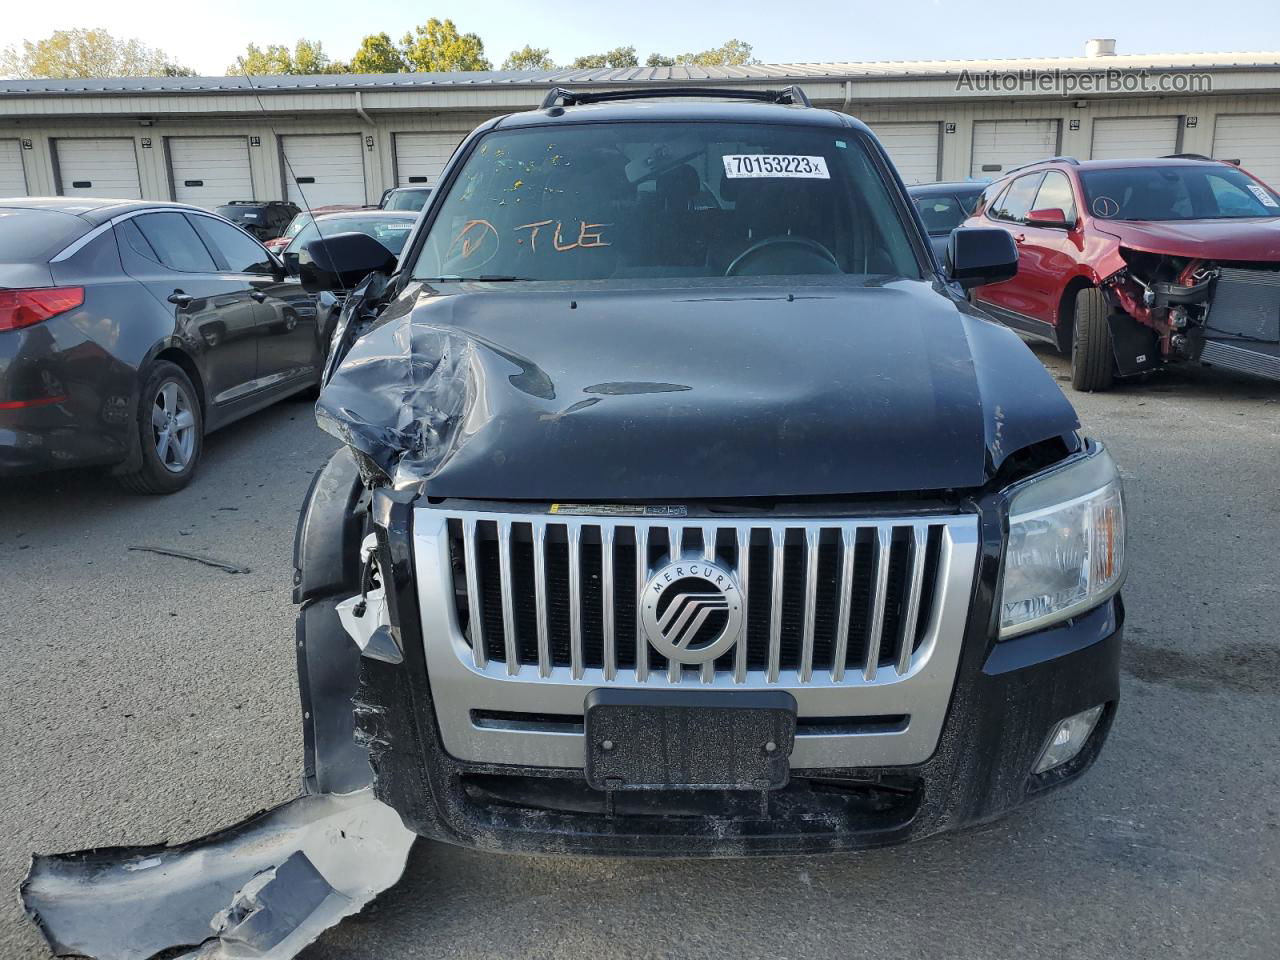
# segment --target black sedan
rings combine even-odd
[[[980,195],[988,183],[979,181],[962,181],[958,182],[939,182],[907,186],[907,192],[920,214],[936,255],[941,263],[951,231],[965,221],[972,212]]]
[[[107,464],[127,489],[142,493],[169,493],[186,486],[197,469],[204,434],[317,383],[330,331],[318,328],[316,303],[258,241],[225,219],[188,205],[57,197],[0,201],[0,476],[71,466]]]

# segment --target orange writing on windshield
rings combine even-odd
[[[452,242],[447,255],[451,256],[456,248],[461,244],[461,256],[465,258],[470,257],[482,247],[491,234],[497,240],[497,232],[493,225],[487,220],[478,219],[467,221]]]
[[[613,225],[609,223],[589,223],[580,219],[577,239],[569,243],[564,243],[563,230],[563,221],[547,219],[513,227],[514,231],[529,230],[529,241],[531,250],[536,252],[539,232],[545,227],[555,224],[551,239],[552,247],[558,252],[564,252],[575,249],[591,249],[611,246],[609,242],[603,240],[601,230]],[[525,238],[519,238],[516,243],[523,243]]]

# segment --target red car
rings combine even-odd
[[[1229,163],[1186,155],[1144,160],[1084,161],[1061,157],[1018,168],[985,189],[966,227],[1002,227],[1012,234],[1019,248],[1019,269],[1013,280],[976,288],[970,296],[977,305],[1014,329],[1071,352],[1073,386],[1079,390],[1105,389],[1116,376],[1136,375],[1168,362],[1191,360],[1280,380],[1280,196],[1257,178]]]

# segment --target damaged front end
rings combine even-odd
[[[1165,362],[1196,361],[1280,381],[1280,264],[1220,262],[1204,259],[1143,251],[1122,246],[1118,249],[1125,266],[1104,280],[1102,287],[1112,306],[1110,321],[1118,373],[1123,376],[1147,372]]]

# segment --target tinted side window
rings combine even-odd
[[[148,241],[139,230],[135,222],[136,218],[121,222],[116,227],[117,233],[132,250],[143,257],[158,264],[162,262],[160,258]]]
[[[1069,181],[1065,174],[1057,171],[1049,171],[1045,177],[1031,209],[1035,210],[1050,209],[1061,209],[1065,214],[1065,218],[1068,223],[1073,223],[1076,218],[1076,210],[1073,192]]]
[[[133,218],[131,222],[135,224],[154,252],[165,266],[182,272],[216,272],[217,268],[208,250],[185,217],[179,213],[167,213],[146,214]]]
[[[998,219],[1022,223],[1030,208],[1044,173],[1034,173],[1015,179],[996,205],[992,215]]]
[[[195,216],[189,218],[211,249],[218,251],[228,270],[238,273],[271,273],[273,269],[271,259],[264,248],[239,230],[225,223],[203,216]]]
[[[947,235],[965,219],[966,214],[956,197],[951,196],[916,197],[913,201],[921,215],[927,231],[931,235]]]

